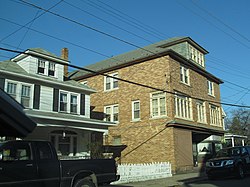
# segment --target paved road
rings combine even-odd
[[[250,187],[250,176],[248,176],[243,179],[239,180],[239,179],[232,178],[222,179],[212,180],[208,180],[208,179],[200,181],[188,183],[183,184],[181,187]]]

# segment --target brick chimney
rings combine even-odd
[[[61,51],[61,58],[67,61],[68,61],[68,48],[63,48]],[[64,65],[64,76],[67,76],[68,72],[68,66],[66,65]]]

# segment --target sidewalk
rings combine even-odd
[[[180,174],[173,175],[172,177],[168,177],[166,178],[153,180],[137,182],[122,184],[111,186],[109,187],[181,187],[181,185],[188,183],[189,183],[202,180],[206,180],[207,178],[205,173],[193,172],[190,173]]]

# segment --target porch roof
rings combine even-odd
[[[107,133],[108,131],[108,127],[117,125],[116,123],[108,122],[107,122],[100,120],[92,119],[77,115],[70,114],[64,113],[50,112],[31,110],[25,110],[26,114],[29,116],[36,122],[38,126],[51,127],[70,128],[86,130]]]

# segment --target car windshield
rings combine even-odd
[[[227,149],[222,149],[219,151],[217,153],[215,157],[217,158],[220,157],[227,157],[236,156],[240,155],[240,148],[229,148]]]

